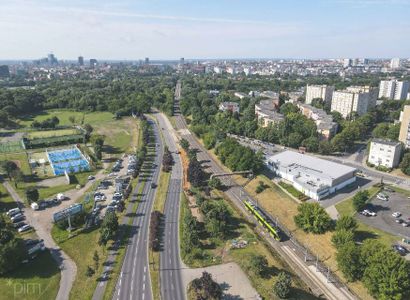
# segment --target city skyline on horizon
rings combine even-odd
[[[140,0],[136,1],[122,0],[117,2],[90,0],[84,1],[74,0],[69,3],[59,0],[19,0],[11,2],[0,0],[0,38],[6,42],[0,50],[0,60],[38,59],[51,51],[63,60],[74,60],[79,56],[108,60],[137,60],[149,57],[153,60],[177,60],[180,56],[189,59],[324,59],[350,57],[387,58],[397,57],[407,58],[410,51],[410,42],[404,38],[410,34],[410,23],[405,13],[410,6],[410,0],[319,0],[309,1],[293,0],[288,2],[261,0],[252,3],[242,0],[211,0],[204,3],[192,3],[188,0],[156,1]]]

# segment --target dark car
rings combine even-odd
[[[17,223],[22,221],[26,219],[25,218],[24,215],[20,215],[22,216],[18,216],[12,220],[12,223]]]
[[[48,203],[46,201],[42,201],[37,204],[39,204],[39,208],[42,209],[44,209],[48,207]]]
[[[400,245],[393,245],[392,248],[402,256],[405,256],[408,252],[408,250],[402,246]]]
[[[151,183],[151,188],[153,188],[153,189],[157,187],[158,186],[154,183]]]
[[[14,224],[13,223],[13,227],[17,229],[27,224],[23,222],[19,222]]]

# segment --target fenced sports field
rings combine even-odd
[[[90,166],[88,161],[77,147],[72,148],[52,151],[47,151],[47,156],[49,160],[55,176],[63,175],[65,172],[70,173],[74,173],[79,172],[86,171],[90,170]]]

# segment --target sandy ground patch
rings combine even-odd
[[[258,293],[252,286],[246,275],[236,263],[229,263],[220,265],[203,268],[189,269],[182,269],[182,277],[185,288],[187,288],[188,284],[194,279],[200,277],[204,271],[205,271],[211,274],[213,279],[220,284],[224,291],[224,299],[258,299]]]

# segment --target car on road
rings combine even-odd
[[[399,218],[401,215],[401,213],[399,212],[396,212],[392,213],[392,216],[395,218]]]
[[[151,188],[153,189],[157,187],[157,186],[153,181],[151,184]]]
[[[401,224],[405,221],[402,219],[396,219],[395,222],[399,224]]]
[[[95,176],[91,175],[89,176],[88,177],[89,182],[90,181],[95,179]]]
[[[395,191],[392,189],[388,187],[384,187],[383,189],[388,192],[394,193]]]
[[[30,230],[32,227],[29,225],[27,224],[23,226],[19,228],[18,227],[18,232],[20,233]]]
[[[403,221],[402,225],[403,227],[407,227],[410,226],[410,222],[406,221]]]
[[[405,256],[408,252],[408,250],[402,246],[397,244],[393,245],[392,244],[392,249],[399,253],[401,256]]]
[[[378,193],[380,194],[377,194],[377,198],[380,200],[384,201],[388,201],[388,196],[382,193]]]

